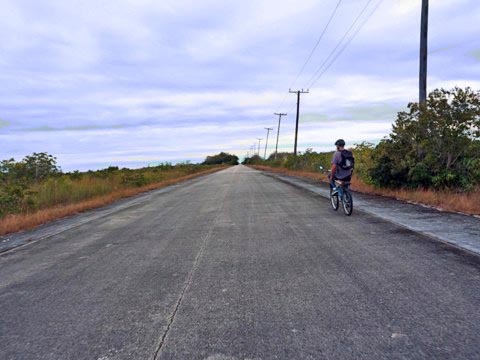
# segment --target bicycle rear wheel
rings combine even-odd
[[[338,193],[337,191],[334,195],[332,189],[330,189],[330,197],[332,208],[336,211],[338,210],[339,204],[339,200]]]
[[[351,194],[349,190],[345,190],[344,193],[342,201],[342,204],[345,215],[349,216],[352,214],[353,210],[353,199]]]

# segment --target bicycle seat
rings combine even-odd
[[[349,181],[335,180],[335,184],[338,186],[343,186],[350,185],[350,182]]]

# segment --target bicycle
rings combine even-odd
[[[337,211],[339,206],[339,202],[341,201],[344,212],[346,216],[351,216],[353,209],[353,198],[351,193],[349,189],[350,183],[351,182],[347,181],[335,180],[336,189],[335,191],[330,187],[330,196],[331,204],[334,210]]]
[[[338,210],[340,201],[342,202],[342,205],[345,215],[351,216],[353,209],[353,198],[349,188],[350,184],[350,181],[335,180],[336,189],[335,193],[330,186],[330,199],[332,207],[336,211]],[[331,170],[328,170],[327,174],[329,179],[331,175]],[[320,171],[324,172],[323,166],[320,166]]]

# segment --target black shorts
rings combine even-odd
[[[346,182],[350,182],[352,177],[352,175],[350,175],[344,178],[340,179],[336,177],[335,176],[335,180],[345,181]]]

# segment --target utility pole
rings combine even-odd
[[[257,138],[258,142],[257,154],[260,158],[260,144],[262,139],[261,138]]]
[[[268,143],[269,135],[269,131],[273,130],[273,128],[265,128],[263,129],[267,130],[267,134],[265,148],[264,156],[264,160],[266,160],[266,155]]]
[[[309,92],[308,88],[305,92],[302,88],[302,90],[293,91],[290,89],[289,88],[289,93],[293,93],[297,94],[297,104],[296,123],[295,135],[294,154],[296,157],[297,153],[297,148],[298,134],[299,118],[300,98],[300,94],[309,93]]]
[[[253,153],[252,157],[255,156],[256,152],[256,143],[254,143],[253,146]]]
[[[419,104],[425,104],[427,96],[427,66],[428,34],[428,18],[429,0],[422,0],[421,17],[421,24],[420,47],[420,60],[419,83]]]
[[[281,122],[281,117],[288,115],[285,113],[274,113],[274,115],[278,115],[279,117],[277,132],[276,148],[275,153],[275,161],[277,158],[278,148],[279,134]]]

